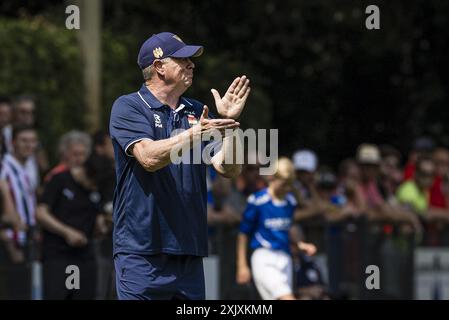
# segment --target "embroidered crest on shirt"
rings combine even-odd
[[[156,127],[161,128],[163,127],[162,124],[160,116],[156,114],[154,114],[155,126]]]

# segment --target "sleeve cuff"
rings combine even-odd
[[[138,142],[144,140],[148,140],[153,141],[153,139],[146,137],[142,138],[140,138],[133,140],[126,145],[125,150],[126,155],[128,155],[130,157],[135,157],[128,151],[129,149],[129,147]]]

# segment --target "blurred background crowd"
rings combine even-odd
[[[335,166],[329,165],[311,149],[299,149],[290,155],[296,171],[295,187],[301,196],[295,219],[303,238],[317,246],[319,254],[316,259],[300,255],[296,257],[296,288],[299,296],[305,298],[371,298],[413,298],[414,272],[413,252],[417,246],[440,247],[449,246],[449,148],[428,137],[419,137],[407,155],[402,155],[395,146],[364,143],[355,148],[353,156],[342,161]],[[0,296],[7,299],[20,298],[76,298],[114,298],[114,278],[112,262],[112,201],[115,181],[113,148],[108,133],[99,131],[92,135],[76,130],[69,131],[59,137],[57,165],[49,166],[48,151],[42,147],[35,125],[35,101],[30,95],[11,98],[2,97],[0,101],[1,157],[0,184],[1,189]],[[267,179],[259,174],[260,167],[255,154],[248,154],[242,174],[235,180],[223,178],[210,169],[208,173],[208,211],[210,254],[219,259],[219,297],[226,299],[240,298],[255,299],[259,298],[253,285],[239,285],[236,281],[236,239],[248,196],[266,187]],[[82,282],[92,284],[74,296],[61,296],[65,283],[65,266],[76,263],[83,272]],[[364,268],[371,263],[382,267],[382,290],[375,295],[364,288]]]
[[[279,128],[279,154],[289,156],[297,169],[296,187],[302,196],[296,220],[302,237],[317,246],[319,252],[313,257],[296,256],[295,285],[299,298],[336,299],[417,298],[417,252],[422,248],[449,248],[448,170],[449,154],[448,70],[449,2],[435,0],[399,1],[338,1],[312,0],[184,1],[180,2],[85,0],[1,0],[0,5],[0,138],[1,156],[0,179],[0,299],[29,298],[115,298],[111,255],[112,203],[115,174],[112,148],[107,129],[111,105],[118,96],[135,91],[141,86],[142,76],[136,64],[138,48],[149,35],[168,30],[178,34],[188,42],[205,46],[205,52],[195,63],[195,80],[187,95],[213,107],[211,86],[222,92],[236,75],[245,74],[252,79],[252,92],[240,122],[242,128]],[[241,217],[248,195],[266,186],[264,177],[259,176],[258,164],[251,160],[237,180],[222,179],[210,170],[208,179],[210,256],[219,260],[212,274],[219,276],[217,297],[227,299],[259,298],[253,284],[240,285],[235,282],[235,242]],[[429,298],[449,297],[449,281],[431,278],[441,270],[449,274],[449,260],[434,257],[427,269]],[[89,286],[64,297],[65,267],[69,264],[79,265]],[[80,7],[81,29],[66,29],[66,7],[72,3]],[[365,8],[374,3],[380,8],[380,30],[367,30]],[[368,290],[365,285],[367,265],[380,266],[380,290]]]
[[[296,259],[296,287],[298,295],[303,298],[363,298],[392,298],[415,299],[415,273],[414,250],[418,247],[444,247],[449,245],[449,149],[445,146],[436,144],[430,137],[420,137],[414,142],[413,147],[407,155],[402,155],[394,146],[363,143],[354,150],[354,156],[341,161],[336,168],[329,166],[310,149],[301,149],[293,153],[292,158],[296,171],[295,187],[301,196],[298,210],[295,214],[295,220],[304,239],[317,245],[319,253],[315,259],[300,255]],[[235,257],[233,248],[246,197],[266,186],[266,179],[258,174],[259,165],[245,165],[240,177],[235,182],[218,177],[212,178],[209,201],[209,219],[212,250],[227,262],[222,268],[221,294],[228,298],[251,293],[233,282]],[[381,271],[381,290],[373,292],[367,290],[365,268],[369,265],[377,265]],[[440,293],[432,291],[437,299]]]

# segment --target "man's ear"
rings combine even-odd
[[[156,60],[155,62],[154,60],[153,66],[155,70],[159,75],[164,76],[165,74],[165,68],[162,66],[164,65],[162,61],[158,60]]]

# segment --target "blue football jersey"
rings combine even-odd
[[[293,215],[297,204],[293,195],[289,194],[281,201],[273,199],[268,192],[268,189],[264,189],[249,196],[247,207],[243,215],[242,221],[240,225],[240,232],[247,234],[250,238],[250,248],[255,249],[261,247],[284,251],[290,253],[289,231],[293,221]]]

